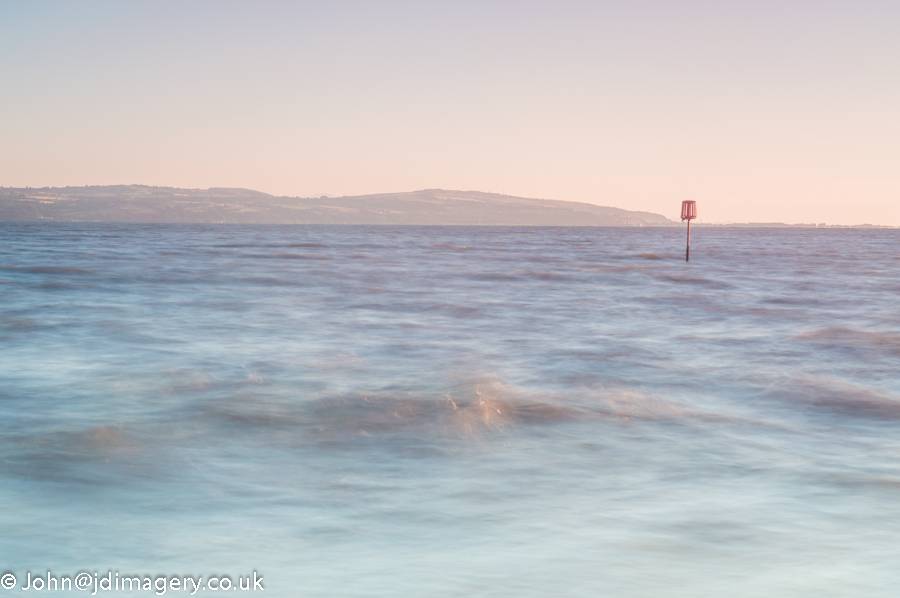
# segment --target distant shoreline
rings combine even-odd
[[[299,197],[277,196],[249,189],[233,188],[195,189],[138,185],[109,185],[68,187],[0,187],[0,222],[132,223],[137,224],[256,224],[289,225],[563,227],[665,228],[682,226],[680,222],[656,213],[574,201],[530,198],[468,190],[424,189],[416,191],[332,197]],[[899,227],[864,223],[852,225],[813,223],[790,224],[777,222],[716,223],[697,221],[698,225],[706,227],[752,228],[847,229],[893,229]]]
[[[246,223],[236,222],[182,222],[148,221],[80,220],[56,220],[52,219],[34,220],[22,220],[0,219],[0,226],[8,224],[110,225],[127,226],[212,226],[307,227],[366,228],[370,227],[399,228],[480,228],[485,229],[516,228],[551,229],[568,228],[591,229],[678,229],[682,226],[678,223],[653,225],[574,225],[506,224],[404,224],[382,223],[293,223],[259,222]],[[793,224],[764,224],[742,223],[731,224],[713,223],[695,223],[694,226],[719,229],[757,229],[761,230],[782,229],[805,230],[900,230],[900,226],[876,225],[815,225]]]

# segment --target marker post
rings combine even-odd
[[[696,205],[696,201],[690,200],[686,200],[682,202],[681,215],[681,220],[687,222],[686,240],[685,261],[689,263],[690,257],[691,233],[691,220],[696,218],[697,210]]]

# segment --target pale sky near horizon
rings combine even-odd
[[[344,195],[440,187],[589,202],[662,213],[677,220],[681,199],[697,199],[702,220],[713,222],[766,221],[900,225],[900,1],[706,1],[415,1],[323,2],[137,1],[39,2],[0,0],[0,186],[27,186],[136,183],[190,187],[246,187],[282,195]]]

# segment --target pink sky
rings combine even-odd
[[[896,34],[900,5],[886,2],[752,2],[460,2],[256,2],[5,3],[0,10],[0,71],[4,85],[0,134],[0,186],[26,186],[137,183],[193,187],[241,186],[284,195],[355,194],[440,187],[573,200],[658,212],[677,219],[681,199],[697,199],[702,220],[900,224],[900,40]]]

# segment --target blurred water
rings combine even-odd
[[[676,229],[582,229],[73,225],[1,224],[0,234],[0,570],[119,570],[137,573],[243,574],[258,568],[271,596],[578,596],[896,596],[900,572],[900,231],[696,229],[692,263],[681,262],[683,231]]]

